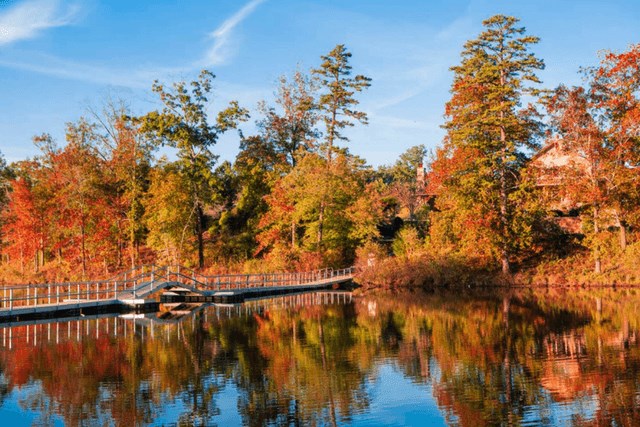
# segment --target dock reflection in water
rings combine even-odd
[[[344,292],[317,292],[226,305],[166,304],[160,312],[116,317],[94,316],[56,322],[38,321],[1,327],[0,370],[0,419],[11,425],[297,425],[640,425],[640,345],[638,341],[640,297],[632,290],[486,293],[419,293],[356,297]]]

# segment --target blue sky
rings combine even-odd
[[[60,0],[0,0],[0,150],[9,162],[37,154],[30,138],[47,131],[63,144],[65,124],[86,114],[87,108],[99,109],[107,97],[125,99],[135,113],[141,114],[159,107],[150,89],[154,78],[166,82],[195,79],[200,69],[207,68],[217,74],[212,114],[235,98],[256,116],[256,104],[263,99],[271,101],[278,76],[294,71],[297,65],[304,71],[319,64],[321,55],[343,42],[352,53],[353,70],[373,78],[372,87],[360,97],[360,108],[369,114],[369,127],[360,126],[348,131],[350,150],[375,165],[392,163],[408,147],[422,143],[433,149],[442,139],[443,112],[452,78],[449,67],[458,63],[463,43],[482,31],[482,20],[498,13],[517,16],[530,34],[542,37],[534,52],[546,62],[546,69],[540,74],[545,87],[580,83],[579,67],[597,64],[599,50],[624,51],[630,44],[639,42],[640,2],[633,0],[400,0],[234,0],[136,2],[115,0],[64,1]],[[233,159],[238,149],[238,137],[230,134],[221,139],[215,149],[223,159]],[[251,133],[254,125],[246,124],[244,133]]]

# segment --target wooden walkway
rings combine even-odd
[[[169,301],[234,302],[271,295],[324,289],[353,280],[354,267],[339,270],[327,269],[308,272],[238,275],[205,276],[185,267],[159,267],[151,265],[140,267],[120,274],[108,280],[100,281],[74,282],[47,284],[7,286],[3,287],[0,302],[0,322],[14,321],[24,319],[76,316],[99,313],[138,310],[155,310],[159,300],[153,296],[161,295]]]

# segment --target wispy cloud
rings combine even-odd
[[[76,4],[66,5],[62,4],[57,0],[33,0],[19,3],[0,14],[0,46],[14,43],[21,40],[30,39],[35,37],[43,31],[50,28],[65,26],[74,23],[80,12],[80,7]]]
[[[119,86],[131,88],[147,88],[155,78],[161,78],[169,74],[182,71],[181,69],[156,69],[152,70],[138,69],[121,69],[102,67],[63,59],[52,56],[30,52],[27,60],[14,56],[0,56],[0,66],[54,76],[60,78],[99,84]]]
[[[213,40],[213,44],[207,52],[202,60],[202,65],[208,66],[221,64],[227,61],[230,54],[230,43],[233,30],[237,26],[253,12],[259,4],[265,0],[252,0],[237,12],[226,20],[209,35]]]
[[[133,88],[142,88],[149,87],[151,81],[191,72],[200,68],[223,64],[230,59],[233,42],[233,30],[256,9],[256,7],[265,0],[252,0],[225,21],[210,34],[212,41],[210,48],[198,59],[189,64],[174,67],[158,66],[139,67],[134,69],[122,67],[104,67],[33,52],[27,54],[14,51],[0,56],[0,66],[40,73],[66,79]],[[77,16],[79,8],[75,7],[60,7],[57,0],[33,0],[15,6],[0,16],[0,45],[34,36],[42,29],[71,24]]]

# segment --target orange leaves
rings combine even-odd
[[[636,45],[631,45],[628,51],[618,54],[611,52],[607,53],[603,61],[603,66],[598,71],[599,75],[604,75],[610,77],[615,77],[616,75],[637,76],[640,65],[640,44],[634,44]]]
[[[40,243],[43,239],[43,213],[38,211],[32,189],[28,182],[23,178],[19,178],[11,182],[12,192],[10,195],[8,207],[4,214],[6,222],[4,228],[4,232],[5,238],[8,242],[7,252],[10,260],[18,260],[21,271],[24,272],[27,263],[34,259]]]

